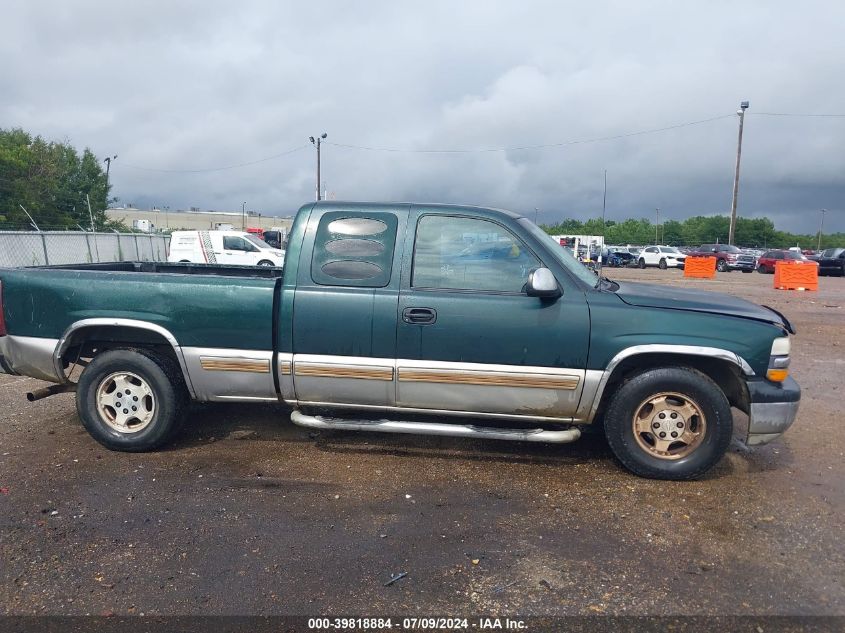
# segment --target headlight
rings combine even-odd
[[[779,337],[774,340],[772,345],[768,370],[766,376],[770,380],[776,382],[783,382],[787,378],[789,373],[788,369],[790,360],[791,343],[789,337]]]

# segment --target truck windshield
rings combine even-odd
[[[259,238],[255,237],[256,236],[250,234],[246,234],[243,238],[250,242],[254,245],[258,247],[263,249],[267,249],[271,248],[271,246]]]
[[[568,249],[563,247],[542,229],[526,218],[520,218],[517,222],[537,239],[549,246],[549,253],[564,267],[591,287],[597,286],[597,275],[582,264],[574,257]]]

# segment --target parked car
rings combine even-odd
[[[830,248],[821,252],[818,260],[819,266],[819,275],[828,275],[845,276],[845,248]]]
[[[740,270],[745,273],[751,273],[755,269],[756,261],[753,255],[747,254],[737,247],[733,245],[721,244],[704,244],[694,251],[689,253],[690,257],[716,257],[716,269],[721,272],[727,272],[733,270]]]
[[[98,442],[113,450],[142,452],[164,445],[177,429],[190,401],[287,403],[293,410],[278,419],[313,429],[369,431],[557,443],[576,441],[585,425],[597,422],[619,461],[637,475],[674,480],[698,478],[720,461],[733,439],[732,405],[749,414],[747,444],[771,442],[794,422],[801,390],[789,374],[791,324],[777,311],[731,296],[665,286],[610,281],[589,271],[525,216],[500,210],[452,205],[317,202],[302,206],[293,222],[286,268],[188,267],[149,261],[0,270],[0,366],[4,371],[57,383],[31,392],[32,400],[74,390],[81,423]]]
[[[668,246],[645,246],[640,252],[638,258],[638,264],[640,268],[644,268],[648,266],[656,266],[662,269],[671,268],[683,268],[686,257],[677,248]]]
[[[602,257],[602,264],[611,267],[626,267],[636,265],[637,261],[637,257],[626,250],[618,250],[608,249]]]
[[[764,253],[758,260],[757,269],[759,273],[767,274],[775,272],[775,266],[778,261],[788,261],[818,266],[820,263],[807,259],[800,251],[792,250],[771,250]]]
[[[205,264],[250,265],[274,267],[282,267],[284,262],[285,251],[275,248],[250,233],[238,231],[176,231],[172,233],[168,255],[168,262],[187,262]]]

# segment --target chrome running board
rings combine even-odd
[[[367,431],[393,433],[405,433],[427,435],[534,442],[567,443],[577,440],[582,433],[577,428],[555,431],[540,428],[530,429],[511,429],[466,425],[420,422],[381,420],[353,420],[307,415],[298,410],[291,412],[291,421],[300,426],[324,430]]]

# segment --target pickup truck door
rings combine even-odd
[[[381,206],[376,210],[367,210],[350,204],[349,211],[335,205],[328,208],[315,208],[309,218],[300,256],[297,260],[293,306],[292,347],[293,380],[296,399],[302,404],[315,403],[338,405],[392,406],[395,402],[394,363],[396,352],[396,320],[403,240],[407,216],[407,206],[392,208]]]
[[[530,270],[544,265],[541,248],[531,248],[517,236],[518,226],[512,230],[492,218],[450,215],[415,207],[410,214],[405,251],[413,256],[412,266],[404,269],[397,315],[397,406],[408,408],[490,414],[531,419],[568,419],[575,415],[584,384],[589,332],[589,315],[584,293],[571,279],[557,278],[565,294],[556,300],[533,298],[522,292]]]

